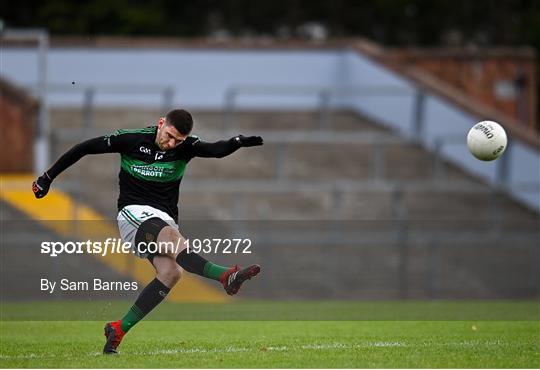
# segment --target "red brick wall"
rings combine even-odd
[[[32,171],[33,165],[34,123],[37,110],[37,103],[23,92],[4,80],[0,79],[0,172],[25,172]]]
[[[527,50],[507,50],[501,51],[493,48],[493,50],[472,52],[464,51],[419,51],[415,52],[407,51],[398,51],[393,53],[393,57],[401,62],[421,69],[460,89],[466,94],[493,108],[519,121],[530,128],[537,127],[536,120],[536,59],[534,53]],[[521,90],[516,87],[520,79],[524,84]]]

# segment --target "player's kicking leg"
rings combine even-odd
[[[182,270],[174,260],[167,256],[156,256],[150,259],[156,270],[156,278],[149,283],[142,291],[134,304],[121,320],[107,323],[104,328],[106,341],[103,351],[106,354],[113,354],[117,353],[117,349],[125,334],[136,324],[141,320],[166,297],[170,290],[180,279]]]
[[[105,333],[106,341],[103,351],[106,355],[117,353],[117,349],[125,334],[137,323],[141,320],[164,299],[170,290],[180,279],[182,268],[188,271],[213,280],[220,281],[228,295],[236,294],[244,282],[259,274],[260,270],[260,265],[252,265],[243,269],[237,266],[229,268],[215,264],[194,253],[188,253],[187,244],[178,231],[177,226],[156,217],[141,222],[131,212],[123,218],[119,214],[119,227],[124,240],[129,240],[129,231],[136,230],[135,245],[138,245],[142,234],[147,241],[149,236],[160,245],[168,243],[170,246],[161,251],[159,255],[149,257],[156,270],[156,278],[146,286],[140,294],[135,303],[122,319],[114,322],[110,322],[105,325]],[[185,246],[176,251],[176,245]],[[141,253],[136,254],[142,257]]]

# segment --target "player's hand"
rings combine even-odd
[[[239,135],[234,138],[237,143],[242,147],[246,147],[259,146],[263,145],[263,141],[262,137],[258,136],[247,136]]]
[[[43,198],[48,192],[52,181],[48,176],[46,173],[36,179],[37,180],[32,183],[32,191],[33,191],[36,198]]]

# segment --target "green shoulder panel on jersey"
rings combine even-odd
[[[131,134],[138,134],[136,133],[143,134],[152,134],[156,132],[157,126],[154,126],[150,127],[132,129],[119,129],[110,135],[114,135]]]
[[[143,161],[135,159],[125,154],[121,155],[121,168],[136,178],[148,181],[161,182],[170,182],[179,180],[184,174],[187,162],[183,160],[179,160],[168,162],[156,162],[149,164]]]

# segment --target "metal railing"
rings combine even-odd
[[[167,111],[173,107],[174,97],[174,90],[173,86],[153,85],[129,84],[115,85],[82,85],[77,83],[75,84],[48,84],[46,87],[47,94],[79,94],[82,98],[81,112],[82,116],[83,128],[88,129],[93,128],[95,105],[96,107],[96,97],[100,94],[111,94],[123,96],[144,95],[161,95],[161,101],[160,110]],[[25,88],[35,93],[37,87],[33,85],[26,85]]]
[[[379,95],[392,96],[410,96],[414,90],[412,89],[393,86],[372,86],[358,87],[336,88],[317,86],[268,86],[240,85],[228,88],[224,95],[224,110],[223,129],[226,130],[231,126],[239,97],[243,95],[274,96],[300,96],[317,97],[318,103],[317,111],[319,111],[318,128],[323,129],[328,129],[331,125],[331,120],[332,100],[341,97],[355,97]],[[415,113],[412,122],[411,132],[421,131],[423,122],[422,112],[423,108],[424,94],[422,90],[416,90]]]
[[[318,97],[318,129],[329,130],[331,126],[333,108],[331,104],[332,100],[340,97],[385,96],[400,97],[398,96],[412,97],[411,118],[408,132],[404,133],[408,142],[420,145],[434,153],[434,178],[440,182],[446,180],[445,159],[443,152],[444,147],[453,144],[467,145],[463,136],[449,135],[435,137],[432,142],[426,145],[423,141],[425,133],[425,107],[427,94],[421,87],[377,86],[351,87],[345,88],[334,88],[311,86],[296,87],[290,86],[268,86],[240,85],[229,88],[225,94],[224,100],[223,131],[229,132],[238,106],[237,101],[242,95],[263,96],[283,95],[298,96],[311,96]],[[510,183],[509,178],[509,171],[512,146],[508,145],[505,153],[496,163],[496,180],[494,185],[495,191],[511,194],[512,190],[540,193],[540,181],[523,183]],[[383,166],[382,151],[383,142],[373,146],[373,155],[374,161],[381,164],[373,167],[375,173],[379,173]]]

